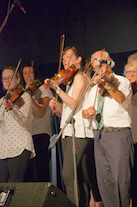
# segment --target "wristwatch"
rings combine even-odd
[[[57,91],[56,89],[56,94],[58,94],[59,95],[61,91],[60,87]]]
[[[110,85],[109,85],[104,89],[109,90],[110,90],[112,86]]]

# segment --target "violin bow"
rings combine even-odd
[[[60,52],[59,59],[58,72],[59,73],[61,69],[61,67],[62,56],[64,45],[65,35],[63,35],[65,34],[61,35],[60,42]],[[58,96],[55,91],[55,96],[56,100],[58,100]],[[52,115],[54,115],[54,112],[52,112]],[[54,111],[56,108],[57,107],[54,107]]]
[[[58,72],[59,73],[61,69],[62,56],[64,47],[65,35],[63,35],[65,34],[61,35],[60,42],[60,50],[59,59]],[[58,96],[55,92],[55,96],[57,100],[58,98]]]
[[[9,89],[13,80],[13,79],[15,76],[18,70],[21,63],[21,57],[18,63],[14,73],[11,80],[6,93],[5,98],[6,96],[9,92],[10,89]]]
[[[29,72],[26,83],[25,87],[25,91],[26,91],[28,82],[30,75],[31,71],[31,67],[32,69],[34,65],[34,61],[33,59],[30,63],[30,68]]]
[[[105,51],[105,49],[104,47],[101,51],[101,60],[103,56],[103,52]],[[102,63],[100,63],[100,66],[102,66]],[[101,75],[101,69],[100,71],[100,77]]]
[[[61,67],[62,56],[64,45],[65,37],[64,33],[62,36],[61,34],[60,45],[60,54],[59,59],[58,72],[59,74]]]

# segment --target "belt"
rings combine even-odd
[[[119,131],[123,129],[129,129],[129,127],[117,128],[119,127],[105,127],[101,130],[104,132],[115,132]]]

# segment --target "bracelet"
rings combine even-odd
[[[110,90],[112,86],[111,85],[106,85],[108,86],[104,88],[107,90]]]
[[[56,94],[58,94],[59,95],[61,91],[60,87],[57,91],[56,89]]]

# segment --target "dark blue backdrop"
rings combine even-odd
[[[65,34],[65,47],[71,45],[75,45],[82,48],[84,51],[87,58],[95,51],[104,48],[110,53],[116,62],[116,66],[114,69],[117,73],[121,74],[128,55],[137,50],[137,0],[131,0],[130,1],[124,0],[69,0],[20,0],[27,13],[25,15],[16,4],[11,14],[5,27],[0,35],[0,69],[8,65],[17,65],[19,58],[22,58],[22,63],[34,60],[39,67],[39,71],[43,78],[52,77],[57,72],[60,47],[60,38],[62,34]],[[6,15],[9,0],[0,0],[0,25],[1,25]],[[10,0],[11,5],[14,0]]]

